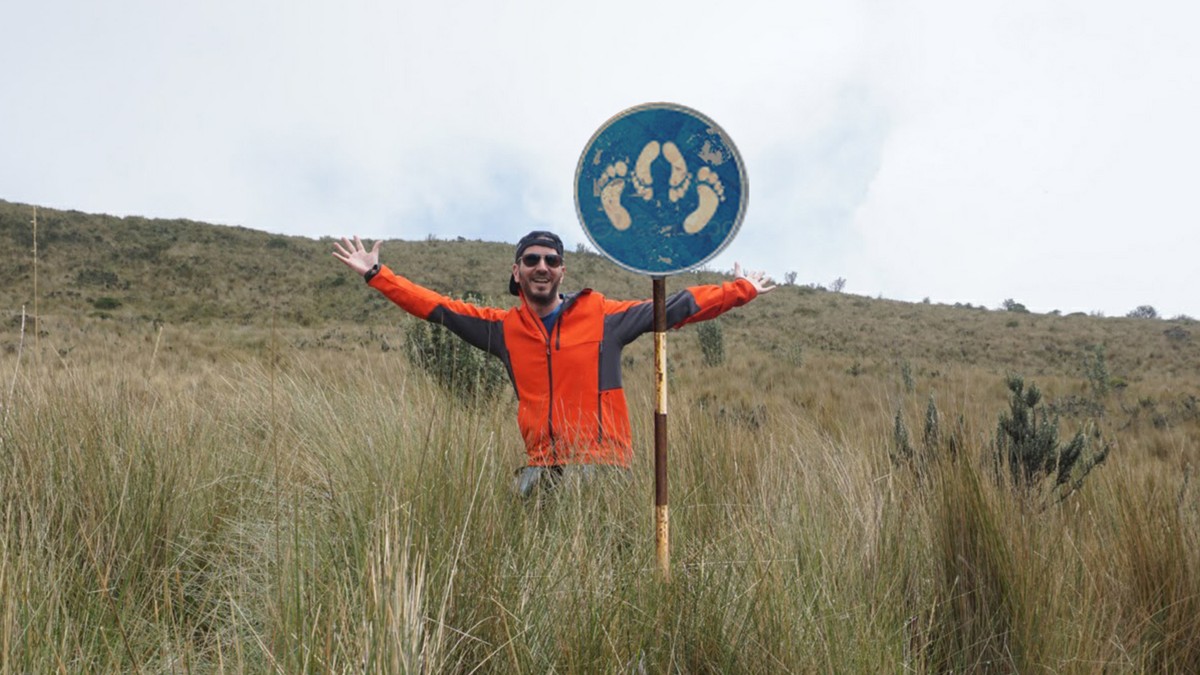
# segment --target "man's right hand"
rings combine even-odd
[[[352,241],[343,236],[342,243],[334,242],[335,248],[332,255],[341,261],[360,275],[364,275],[378,264],[379,257],[378,253],[381,243],[378,239],[368,251],[364,246],[357,234]]]

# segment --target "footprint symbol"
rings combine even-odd
[[[633,220],[621,201],[626,185],[632,185],[634,196],[648,202],[655,197],[652,167],[661,156],[671,168],[667,180],[667,199],[678,209],[684,206],[680,202],[695,184],[697,206],[683,219],[682,228],[688,234],[697,234],[708,224],[725,198],[723,186],[716,172],[706,165],[701,166],[694,178],[680,149],[671,141],[662,142],[651,140],[640,151],[630,176],[628,158],[618,160],[606,167],[595,183],[602,207],[611,224],[619,231],[627,230]]]
[[[704,166],[699,169],[696,176],[698,183],[697,187],[698,201],[697,208],[684,219],[683,226],[686,233],[694,234],[702,230],[712,218],[720,204],[724,199],[724,188],[717,175],[708,166]]]
[[[628,172],[628,167],[625,161],[618,161],[606,168],[597,182],[602,207],[611,224],[619,231],[627,230],[631,223],[631,218],[628,212],[621,203],[621,196],[626,184],[625,177]]]

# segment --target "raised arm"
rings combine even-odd
[[[721,284],[693,286],[672,294],[666,301],[666,315],[668,327],[678,328],[686,324],[713,319],[727,311],[747,303],[762,294],[776,288],[763,272],[743,272],[739,263],[735,263],[734,272],[735,280]],[[605,310],[606,336],[622,344],[626,344],[652,329],[653,308],[651,300],[623,301],[606,300]]]
[[[504,354],[501,323],[508,311],[473,304],[447,297],[395,274],[388,268],[379,264],[379,251],[381,242],[377,241],[369,249],[365,247],[359,237],[355,236],[352,241],[344,237],[341,243],[335,242],[333,256],[365,278],[369,285],[382,293],[391,301],[415,317],[444,326],[472,345],[496,355]]]

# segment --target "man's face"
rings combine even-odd
[[[552,303],[557,296],[559,285],[565,273],[565,264],[554,249],[546,246],[535,245],[527,248],[520,259],[515,262],[513,268],[513,275],[526,298],[534,304],[546,305]],[[547,256],[559,263],[555,267],[549,263]]]

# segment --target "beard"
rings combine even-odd
[[[556,280],[552,275],[539,281],[531,277],[521,279],[519,284],[523,293],[528,300],[535,304],[539,304],[543,305],[551,303],[557,297],[559,285],[561,280]],[[534,287],[548,289],[541,293]]]

